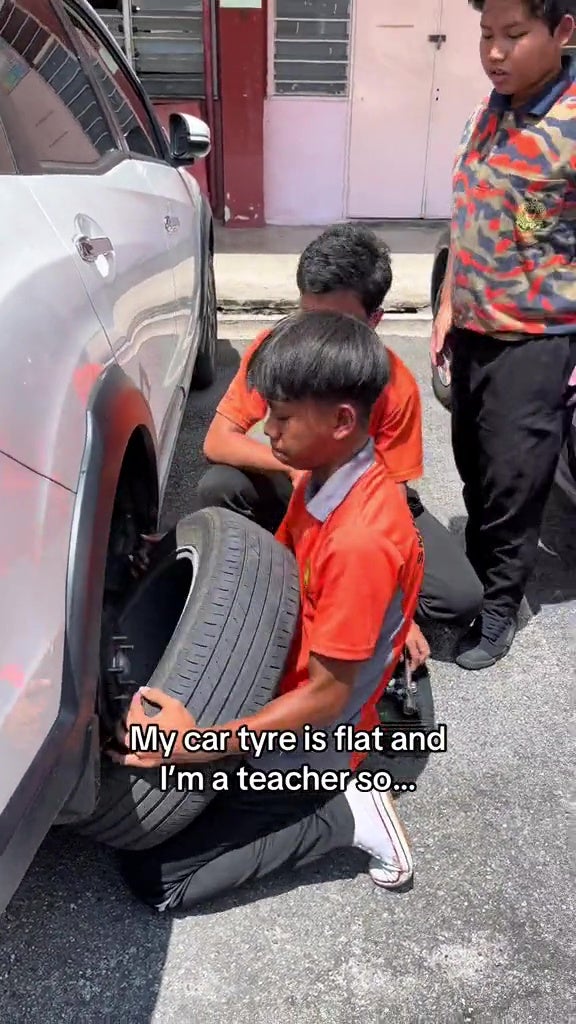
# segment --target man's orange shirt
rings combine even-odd
[[[383,461],[392,479],[399,483],[415,480],[423,475],[422,411],[420,394],[415,379],[401,359],[391,350],[387,349],[390,362],[390,381],[375,404],[370,421],[370,433],[375,443],[377,457]],[[243,355],[239,368],[227,391],[217,407],[217,412],[246,432],[266,418],[267,402],[256,392],[249,389],[247,381],[247,367],[252,354],[271,332],[265,330],[256,338]]]
[[[309,683],[309,661],[312,653],[329,659],[362,662],[346,709],[325,730],[328,735],[342,722],[368,731],[378,724],[376,704],[388,684],[404,645],[417,606],[424,570],[423,544],[406,503],[384,467],[376,459],[372,440],[361,452],[338,471],[313,496],[310,491],[310,473],[305,474],[296,487],[284,519],[277,532],[277,539],[295,554],[299,570],[301,597],[300,621],[279,693],[284,694]],[[255,759],[255,768],[296,768],[305,763],[320,770],[357,767],[365,755],[351,756],[350,751],[337,751],[330,742],[327,751],[272,754],[267,765]]]

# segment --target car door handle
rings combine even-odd
[[[87,262],[95,262],[101,256],[108,256],[113,254],[113,247],[110,239],[104,236],[91,238],[84,235],[76,239],[76,246],[81,258]]]
[[[170,216],[166,216],[164,219],[165,228],[168,233],[172,233],[178,230],[180,226],[180,222],[179,218]]]

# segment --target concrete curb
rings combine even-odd
[[[287,299],[252,299],[242,300],[218,298],[218,312],[223,314],[248,316],[287,315],[298,310],[298,301]],[[391,313],[412,314],[430,310],[429,303],[421,301],[397,300],[385,305],[385,313]]]
[[[215,254],[216,285],[218,306],[221,313],[242,316],[282,316],[296,311],[298,300],[296,277],[299,255],[305,247],[320,232],[314,228],[270,228],[258,233],[240,230],[219,236]],[[415,315],[428,308],[438,228],[424,230],[420,225],[415,228],[405,224],[381,226],[378,233],[383,235],[391,251],[393,282],[385,303],[385,312],[394,315]]]

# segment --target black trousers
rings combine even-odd
[[[484,610],[505,617],[516,614],[535,563],[543,515],[572,413],[567,407],[568,382],[576,360],[576,335],[528,338],[521,342],[505,343],[474,332],[454,330],[448,339],[452,349],[452,443],[456,465],[463,484],[463,496],[468,516],[466,531],[466,553],[484,587]]]
[[[423,507],[416,492],[408,488],[408,499],[416,525],[422,537],[425,553],[425,573],[416,618],[421,625],[431,622],[467,624],[481,611],[483,593],[482,586],[456,537]],[[281,473],[272,476],[244,471],[224,465],[214,465],[200,479],[198,490],[198,502],[201,507],[215,506],[228,508],[253,520],[271,532],[276,530],[285,513],[292,490],[288,477]]]
[[[194,822],[160,846],[148,850],[123,852],[119,855],[120,867],[126,884],[140,900],[159,910],[187,911],[199,904],[284,868],[297,869],[315,861],[336,849],[353,846],[354,820],[347,800],[343,793],[281,793],[242,791],[236,775],[231,775],[230,791],[217,795]]]

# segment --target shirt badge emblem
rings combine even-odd
[[[519,229],[524,232],[534,232],[544,226],[546,218],[546,207],[540,200],[531,197],[519,207],[516,217],[516,224]]]

